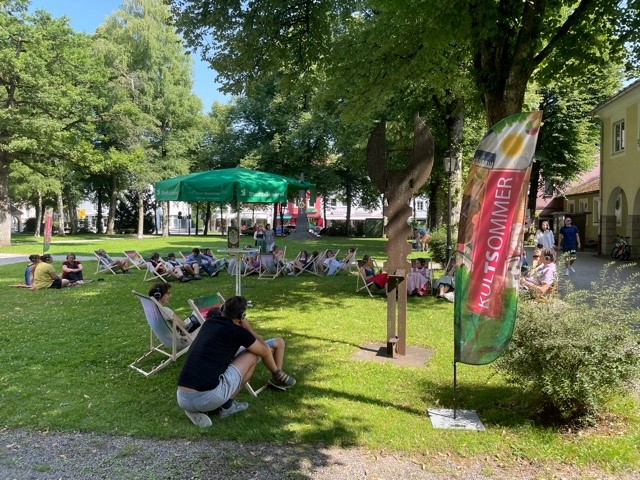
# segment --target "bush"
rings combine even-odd
[[[25,221],[23,231],[25,233],[35,233],[37,221],[35,217],[30,217]]]
[[[604,408],[606,402],[613,394],[629,388],[640,372],[640,348],[633,326],[638,320],[638,313],[629,305],[628,300],[639,293],[636,277],[622,282],[618,272],[609,276],[608,284],[602,281],[591,291],[567,292],[563,300],[554,300],[548,303],[520,301],[516,328],[508,352],[493,365],[505,377],[507,381],[524,389],[536,419],[545,424],[581,426],[592,425]]]
[[[439,263],[442,265],[446,265],[447,261],[447,224],[441,224],[431,231],[431,236],[429,242],[429,251],[431,252],[434,262]],[[457,230],[452,228],[452,253],[454,252],[457,240]]]

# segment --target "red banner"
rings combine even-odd
[[[47,211],[45,215],[44,238],[43,253],[48,251],[51,243],[51,239],[53,219],[51,212]]]

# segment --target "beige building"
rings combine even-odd
[[[601,251],[605,255],[613,249],[616,235],[629,236],[632,247],[632,256],[637,257],[640,251],[640,79],[625,88],[597,107],[593,113],[600,119],[602,127],[600,160],[601,165],[600,204],[600,234],[602,245]],[[594,209],[594,216],[599,213]]]

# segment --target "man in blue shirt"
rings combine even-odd
[[[576,251],[581,248],[581,244],[578,229],[575,225],[572,224],[572,216],[566,215],[564,221],[564,226],[559,229],[558,249],[560,247],[565,255],[565,264],[566,268],[565,272],[565,276],[568,276],[571,272],[575,273],[575,269],[573,268],[573,264],[576,259]]]

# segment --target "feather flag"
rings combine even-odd
[[[477,365],[489,364],[503,354],[511,339],[515,323],[524,228],[525,205],[532,162],[543,111],[510,115],[491,128],[480,143],[475,153],[463,194],[456,257],[454,320],[455,362]]]
[[[52,210],[49,208],[47,208],[45,215],[44,237],[43,248],[43,253],[47,252],[50,249],[52,231],[53,219]]]

